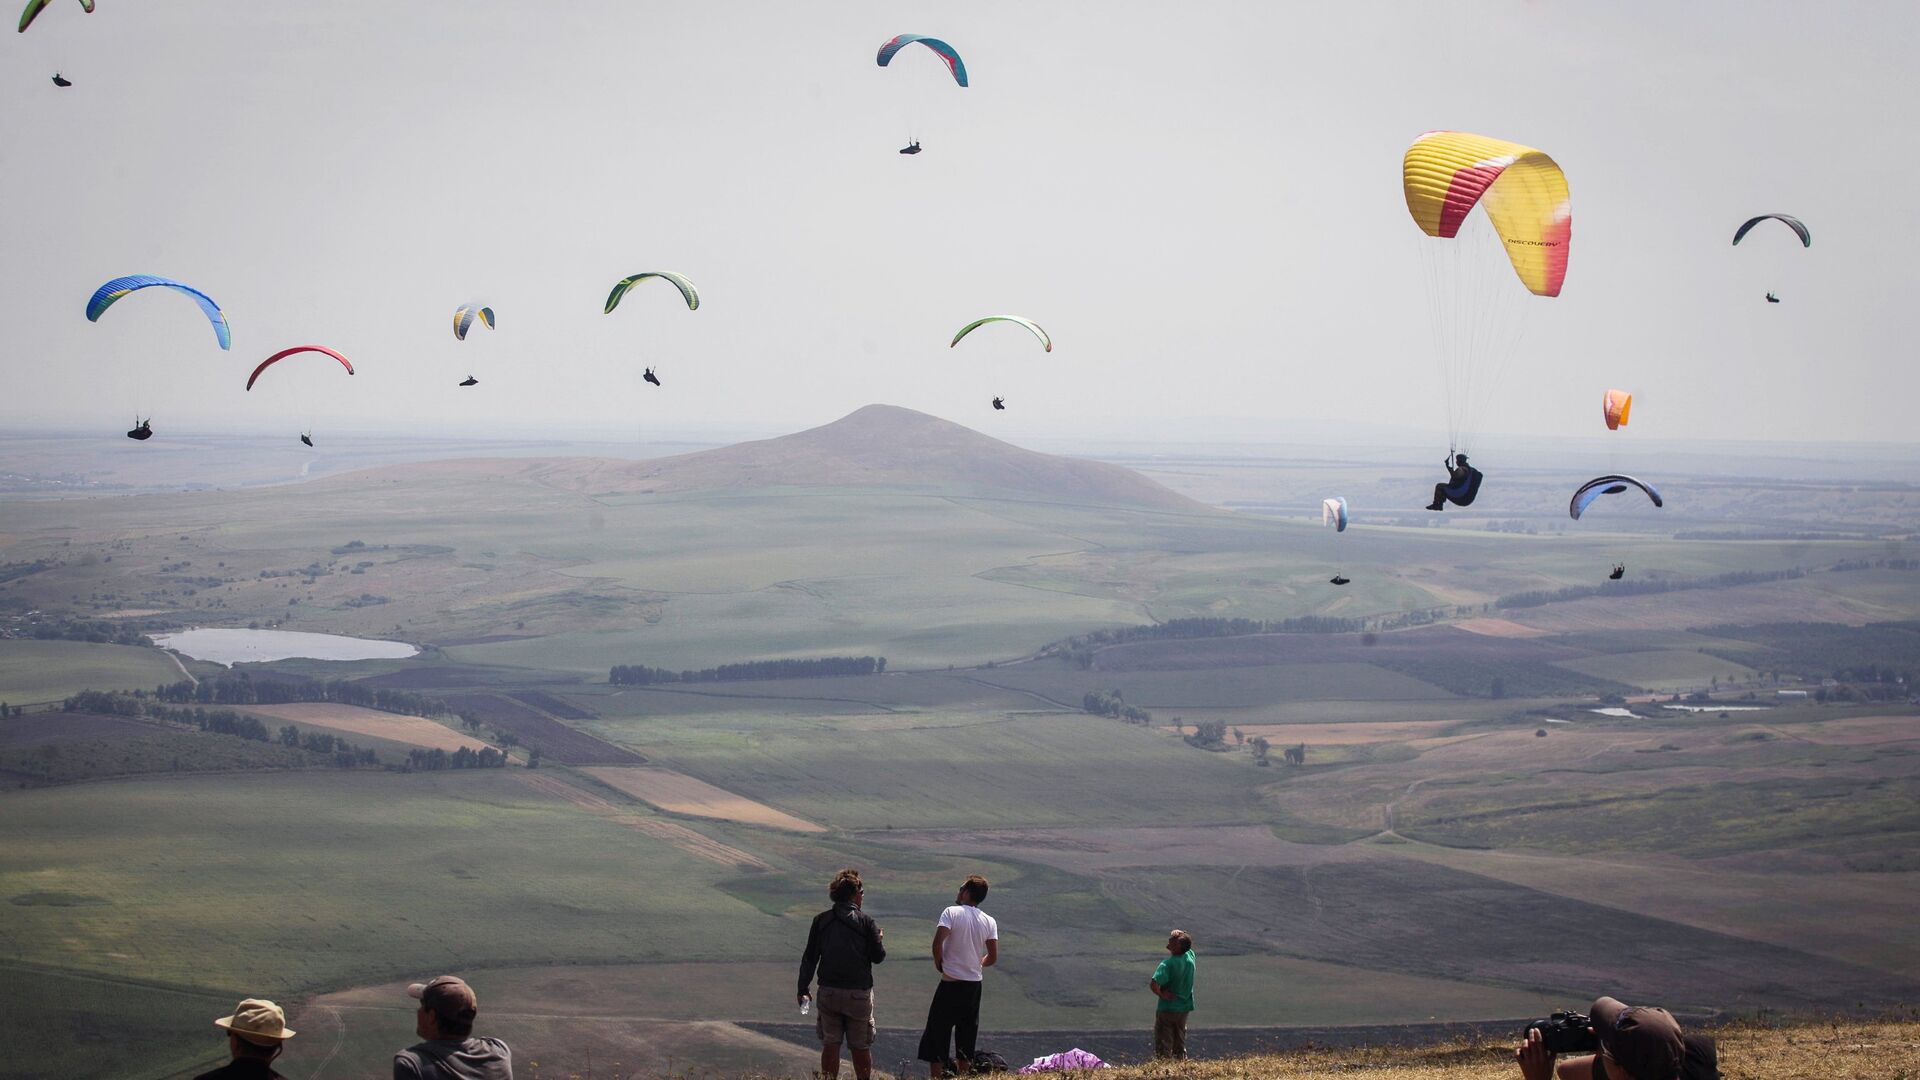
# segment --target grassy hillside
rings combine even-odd
[[[1729,1080],[1883,1080],[1920,1074],[1920,1024],[1913,1021],[1868,1022],[1836,1021],[1771,1027],[1741,1026],[1714,1029],[1722,1075]],[[1513,1080],[1518,1076],[1511,1040],[1469,1039],[1425,1047],[1334,1050],[1309,1049],[1208,1061],[1125,1067],[1100,1074],[1104,1080],[1240,1080],[1257,1077],[1279,1080],[1331,1080],[1361,1074],[1393,1080]]]
[[[150,648],[71,641],[9,640],[0,640],[0,700],[19,705],[59,701],[84,689],[147,689],[182,678],[181,670],[166,653]]]

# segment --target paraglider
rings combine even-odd
[[[478,380],[470,375],[465,379],[457,385],[463,387],[477,386]]]
[[[231,349],[231,331],[225,315],[212,298],[194,287],[170,279],[149,275],[131,275],[110,280],[98,288],[87,303],[86,314],[88,320],[97,322],[106,310],[122,298],[138,290],[156,286],[166,287],[192,297],[212,324],[221,349]]]
[[[1349,521],[1348,505],[1345,497],[1330,497],[1323,500],[1322,507],[1322,527],[1332,527],[1336,534],[1345,532]],[[1330,580],[1331,584],[1338,586],[1346,585],[1351,581],[1343,573],[1337,572]]]
[[[310,432],[305,432],[298,437],[302,443],[310,448],[314,446]]]
[[[152,432],[149,419],[137,419],[137,425],[126,433],[127,438],[139,441],[144,441],[152,437]]]
[[[957,332],[950,343],[950,348],[955,346],[977,328],[990,322],[1007,321],[1015,323],[1028,329],[1043,346],[1044,350],[1050,353],[1053,347],[1050,337],[1044,329],[1030,319],[1016,315],[990,315],[970,322]]]
[[[1004,397],[995,396],[992,400],[992,408],[997,411],[1005,411]]]
[[[1628,392],[1615,389],[1608,389],[1603,396],[1603,419],[1608,430],[1615,430],[1628,424],[1633,396]]]
[[[490,330],[495,328],[495,318],[493,310],[489,307],[472,304],[463,304],[455,310],[453,327],[456,339],[464,341],[476,317]]]
[[[1615,563],[1612,568],[1608,576],[1609,580],[1621,580],[1624,576],[1626,567],[1621,563]]]
[[[288,348],[276,353],[264,360],[253,371],[246,382],[246,390],[250,391],[256,381],[266,369],[287,357],[308,352],[320,353],[333,358],[351,375],[355,373],[353,366],[347,358],[332,349],[315,345],[307,345]]]
[[[920,44],[936,55],[945,66],[959,87],[968,87],[968,78],[965,65],[958,53],[952,46],[939,39],[913,34],[900,34],[882,44],[877,55],[877,65],[887,67],[899,51],[909,45]],[[907,125],[908,145],[899,150],[900,155],[918,155],[921,151],[918,127],[926,93],[931,88],[926,84],[936,77],[932,68],[928,67],[918,71],[910,71],[905,77],[912,86],[914,100],[907,110]]]
[[[1762,222],[1771,220],[1780,222],[1792,230],[1802,243],[1803,248],[1811,248],[1811,237],[1809,229],[1797,218],[1785,214],[1769,213],[1755,216],[1747,220],[1739,226],[1733,238],[1732,244],[1736,246],[1758,225]],[[1775,291],[1768,291],[1765,296],[1766,303],[1777,304],[1781,302]]]
[[[608,296],[603,313],[610,314],[634,285],[646,279],[657,278],[667,281],[678,289],[686,303],[688,310],[697,310],[700,302],[698,294],[692,282],[681,274],[667,271],[636,273],[617,282]]]
[[[52,77],[53,83],[58,87],[65,88],[73,85],[71,81],[64,78],[60,72],[56,72]]]
[[[1621,474],[1608,474],[1588,481],[1579,487],[1570,500],[1569,511],[1571,519],[1579,520],[1584,512],[1602,495],[1612,495],[1624,493],[1631,488],[1637,488],[1647,495],[1655,507],[1664,507],[1663,499],[1656,489],[1640,480]]]
[[[1403,156],[1403,189],[1408,212],[1427,240],[1421,242],[1441,387],[1440,409],[1448,427],[1449,453],[1471,449],[1481,416],[1516,353],[1532,297],[1553,298],[1561,293],[1570,259],[1571,213],[1568,179],[1554,160],[1543,151],[1514,142],[1456,131],[1428,131],[1412,142]]]
[[[644,372],[643,376],[643,380],[658,387],[662,386],[661,382],[655,373],[652,367],[647,367]]]
[[[24,33],[40,12],[50,4],[53,0],[28,0],[18,26],[18,32]],[[95,0],[79,0],[83,11],[90,14],[95,11]]]
[[[1462,507],[1470,506],[1476,498],[1484,477],[1480,470],[1470,466],[1465,452],[1451,455],[1443,464],[1449,469],[1449,478],[1447,482],[1435,485],[1433,500],[1425,509],[1444,512],[1446,501]]]

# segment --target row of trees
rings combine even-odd
[[[616,685],[650,685],[664,683],[688,683],[870,675],[884,673],[886,665],[885,657],[833,657],[806,659],[779,659],[728,664],[706,669],[677,671],[640,665],[616,665],[610,669],[609,682]]]
[[[167,702],[214,704],[277,704],[307,702],[320,702],[351,705],[404,715],[438,717],[447,714],[447,706],[438,699],[401,690],[375,687],[344,679],[323,680],[278,678],[256,680],[244,673],[212,677],[196,682],[185,680],[155,688],[154,696]]]
[[[1083,696],[1082,709],[1087,713],[1149,726],[1152,720],[1151,713],[1144,709],[1128,705],[1123,701],[1120,690],[1090,691]]]
[[[1367,629],[1370,625],[1387,626],[1386,622],[1323,616],[1304,616],[1279,620],[1209,617],[1176,618],[1153,624],[1102,629],[1056,642],[1042,650],[1041,655],[1063,658],[1085,671],[1094,667],[1094,655],[1104,647],[1142,641],[1232,637],[1281,633],[1326,634],[1357,632]]]
[[[330,757],[336,767],[345,768],[379,765],[375,750],[356,747],[344,738],[332,734],[308,733],[304,735],[293,725],[282,726],[276,734],[256,717],[227,709],[173,706],[146,698],[144,694],[127,694],[88,690],[71,696],[63,701],[63,711],[147,718],[196,728],[202,732],[261,742],[275,742],[284,746]]]
[[[503,768],[507,763],[507,755],[489,746],[477,751],[466,747],[461,747],[450,753],[442,748],[410,750],[406,763],[400,767],[402,772],[435,771],[452,769]],[[534,764],[529,767],[537,767],[537,753]]]

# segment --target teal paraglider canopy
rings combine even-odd
[[[969,84],[965,65],[957,51],[945,41],[923,35],[901,34],[890,39],[881,46],[877,55],[877,64],[885,68],[896,54],[907,45],[918,43],[933,51],[947,66],[957,84],[965,89]]]

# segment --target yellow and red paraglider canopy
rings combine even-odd
[[[1603,416],[1608,430],[1615,430],[1628,424],[1633,395],[1628,392],[1616,389],[1608,389],[1603,400]]]
[[[1544,152],[1517,143],[1462,132],[1436,131],[1423,134],[1407,149],[1403,162],[1403,182],[1408,211],[1427,236],[1452,239],[1473,208],[1482,205],[1505,247],[1516,274],[1533,294],[1557,297],[1565,277],[1570,246],[1571,216],[1568,183],[1560,167]]]

